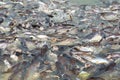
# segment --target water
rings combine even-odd
[[[120,2],[120,0],[69,0],[71,3],[71,4],[80,5],[101,5],[102,1],[107,3],[109,1],[109,2],[116,1]]]
[[[101,0],[70,0],[71,3],[77,5],[82,5],[86,4],[90,5],[99,4],[100,2],[99,1]]]

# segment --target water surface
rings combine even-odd
[[[100,2],[99,1],[101,0],[71,0],[69,1],[73,4],[79,5],[90,4],[90,5],[99,4]]]

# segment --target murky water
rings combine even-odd
[[[101,0],[71,0],[69,1],[73,4],[79,5],[86,4],[94,5],[95,4],[99,4],[100,2],[99,1]]]
[[[85,5],[83,4],[92,5],[101,5],[102,1],[105,2],[110,1],[108,2],[116,1],[120,2],[120,0],[69,0],[72,4],[79,5]]]

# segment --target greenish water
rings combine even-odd
[[[79,5],[86,4],[94,5],[95,4],[99,4],[100,2],[100,0],[70,0],[71,4],[75,4]]]
[[[108,2],[116,1],[120,2],[120,0],[68,0],[72,3],[70,4],[81,5],[85,4],[90,5],[99,5],[103,2],[102,1],[106,2],[110,1]]]

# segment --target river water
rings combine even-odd
[[[116,1],[120,2],[120,0],[69,0],[71,3],[71,4],[80,5],[87,5],[85,4],[90,5],[101,5],[102,1],[107,3],[109,1],[109,2]]]
[[[93,5],[91,4],[96,4],[101,3],[99,1],[101,0],[70,0],[71,3],[79,5],[84,4],[88,4]]]

